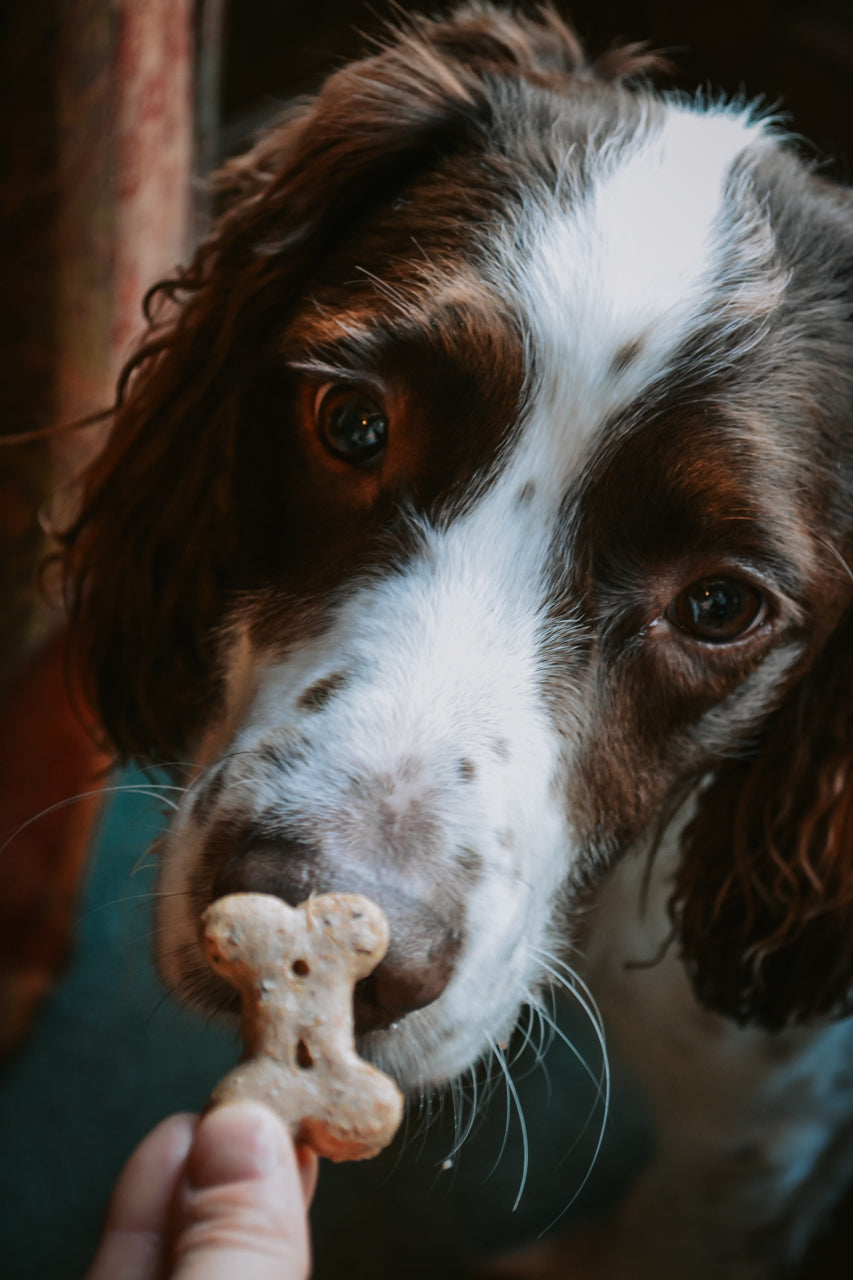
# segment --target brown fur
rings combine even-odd
[[[791,1021],[853,1012],[853,641],[853,617],[848,617],[833,634],[813,666],[771,720],[755,757],[727,763],[706,788],[685,836],[673,905],[686,964],[700,999],[710,1007],[741,1022],[754,1021],[776,1030]]]

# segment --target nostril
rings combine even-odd
[[[215,874],[211,894],[213,900],[233,893],[248,892],[272,894],[279,897],[292,906],[297,906],[319,888],[320,872],[317,852],[309,843],[292,838],[282,838],[272,841],[255,840],[239,844],[228,852]]]
[[[356,985],[354,996],[355,1029],[360,1033],[387,1028],[407,1015],[432,1003],[440,997],[451,980],[460,945],[460,935],[446,926],[437,928],[427,940],[420,929],[421,945],[413,944],[412,935],[403,938],[392,926],[392,941],[386,956],[373,973]]]

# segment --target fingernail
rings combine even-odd
[[[274,1114],[262,1105],[249,1102],[239,1102],[216,1108],[201,1121],[185,1168],[189,1182],[198,1189],[266,1177],[282,1164],[286,1151],[287,1135],[284,1127]]]

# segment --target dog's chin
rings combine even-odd
[[[508,1042],[519,1016],[520,1004],[496,1024],[494,1031],[487,1031],[481,1025],[473,1026],[463,1021],[447,1022],[439,1000],[434,1006],[410,1014],[386,1030],[371,1032],[357,1039],[357,1049],[365,1059],[393,1078],[405,1092],[414,1094],[443,1087],[470,1070],[497,1046]]]

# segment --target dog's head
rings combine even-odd
[[[150,331],[123,376],[111,439],[90,474],[81,515],[66,537],[72,623],[108,732],[123,753],[177,763],[192,779],[164,847],[161,962],[171,982],[216,1004],[224,998],[201,964],[196,920],[212,896],[258,888],[297,902],[314,890],[353,889],[379,900],[392,925],[390,956],[358,997],[357,1013],[373,1054],[407,1080],[448,1078],[505,1035],[560,953],[591,890],[624,849],[652,836],[701,783],[673,903],[698,990],[717,1008],[770,1021],[834,1008],[846,992],[851,943],[832,969],[763,1004],[761,978],[773,956],[807,956],[829,905],[838,918],[850,893],[850,600],[853,219],[849,198],[810,173],[749,111],[664,98],[627,83],[652,65],[636,48],[588,67],[571,33],[551,14],[515,20],[479,4],[444,22],[418,21],[372,57],[341,70],[223,175],[228,206],[189,267],[157,291]]]

